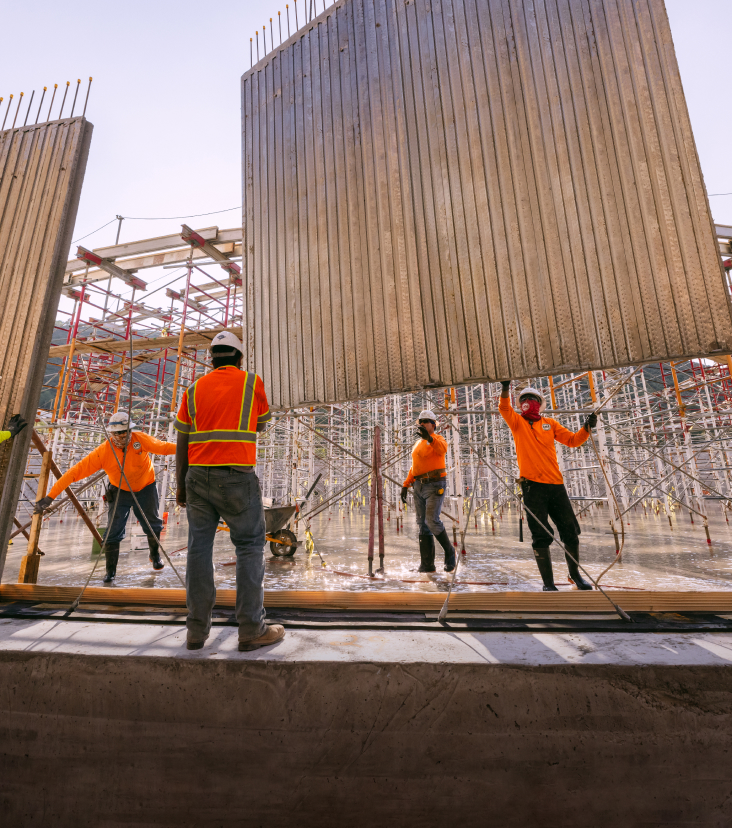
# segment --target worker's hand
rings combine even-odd
[[[587,418],[585,422],[584,427],[587,431],[589,431],[596,426],[597,422],[597,414],[593,412]]]
[[[27,422],[18,414],[16,414],[9,421],[7,430],[9,431],[12,437],[14,437],[27,426]]]
[[[179,485],[176,492],[176,501],[178,505],[182,506],[186,505],[186,488]]]
[[[401,490],[401,499],[402,503],[406,505],[407,501],[408,489],[408,487],[404,486]]]
[[[34,508],[33,514],[42,514],[45,510],[49,508],[53,502],[53,498],[46,496],[36,502]]]
[[[508,381],[502,381],[501,384],[502,388],[502,392],[507,392],[510,388],[511,382],[510,380]]]
[[[430,443],[434,442],[431,434],[427,430],[424,426],[420,425],[417,430],[419,435],[422,439],[426,440]]]

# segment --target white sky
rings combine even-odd
[[[119,4],[89,0],[26,0],[6,4],[3,15],[3,45],[0,51],[0,95],[40,93],[42,87],[82,78],[82,95],[89,75],[94,77],[87,114],[95,129],[73,240],[77,241],[119,214],[140,217],[180,216],[237,207],[241,204],[239,76],[249,67],[249,38],[281,10],[285,29],[285,0],[216,0],[207,4],[181,0],[128,0]],[[732,111],[724,91],[730,89],[729,33],[732,29],[732,0],[666,0],[691,118],[709,193],[732,193],[732,168],[729,149],[732,133]],[[123,224],[121,241],[177,232],[181,220],[127,221]],[[193,226],[235,227],[241,219],[238,210],[188,221]],[[715,222],[732,224],[732,195],[710,199]],[[116,221],[83,241],[89,249],[115,242]],[[301,24],[306,0],[297,0]],[[288,0],[294,26],[295,0]],[[151,271],[139,274],[149,282]],[[320,12],[324,0],[316,0]]]

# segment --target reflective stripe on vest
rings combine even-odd
[[[257,438],[256,425],[254,429],[249,428],[254,400],[254,393],[257,376],[254,372],[247,372],[247,377],[243,391],[239,422],[239,429],[235,430],[225,429],[217,429],[209,431],[198,431],[196,423],[196,404],[195,399],[197,380],[187,389],[188,401],[188,412],[193,424],[189,428],[189,442],[198,444],[213,442],[246,442],[255,443]]]

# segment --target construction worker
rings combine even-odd
[[[18,414],[15,414],[9,421],[7,430],[0,430],[0,443],[5,441],[14,437],[27,426],[27,422]]]
[[[236,551],[236,619],[238,623],[239,650],[246,651],[273,644],[284,638],[284,626],[266,624],[263,603],[265,521],[260,484],[255,472],[257,432],[264,430],[271,417],[263,382],[255,373],[241,370],[244,346],[232,332],[220,332],[211,342],[212,371],[199,378],[185,391],[175,424],[178,434],[176,459],[178,504],[186,506],[189,530],[186,581],[187,605],[187,648],[193,650],[202,648],[209,634],[216,595],[212,557],[215,537],[220,518],[226,522]]]
[[[498,408],[512,432],[515,441],[521,486],[535,558],[542,578],[544,591],[556,591],[550,554],[550,546],[554,539],[554,532],[547,524],[550,516],[567,551],[565,556],[570,578],[579,590],[591,590],[593,586],[581,577],[578,565],[580,527],[568,496],[558,464],[555,441],[572,448],[580,447],[589,437],[591,429],[597,424],[597,414],[591,413],[582,428],[573,433],[551,418],[542,416],[547,404],[541,392],[533,387],[524,388],[519,395],[520,414],[513,409],[509,397],[510,381],[504,381]]]
[[[412,455],[412,464],[401,491],[401,501],[406,504],[409,486],[414,486],[414,500],[417,526],[419,531],[420,564],[418,572],[435,572],[435,537],[444,550],[444,570],[451,573],[456,566],[455,551],[440,518],[440,514],[446,491],[446,463],[447,443],[445,439],[436,433],[436,415],[430,410],[422,410],[418,419],[418,439],[413,448]]]
[[[125,528],[131,509],[139,521],[147,537],[150,552],[149,559],[156,571],[165,568],[159,553],[159,539],[163,526],[159,513],[159,502],[154,469],[150,455],[173,455],[176,449],[175,443],[161,441],[142,432],[132,431],[135,425],[125,412],[118,412],[110,417],[107,428],[108,439],[67,471],[53,486],[47,496],[36,503],[34,513],[42,513],[71,484],[88,477],[103,469],[109,477],[109,483],[105,496],[111,521],[104,537],[106,568],[104,583],[109,583],[115,579],[121,541],[125,536]]]

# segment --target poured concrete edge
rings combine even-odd
[[[732,668],[732,633],[638,633],[452,632],[348,630],[288,630],[283,640],[275,645],[252,652],[238,652],[237,629],[230,627],[214,627],[202,650],[188,651],[185,647],[187,630],[152,624],[129,624],[98,621],[85,623],[60,620],[0,619],[0,661],[12,653],[73,655],[94,657],[153,658],[213,661],[376,663],[407,664],[473,664],[522,666],[601,665],[710,666]]]

